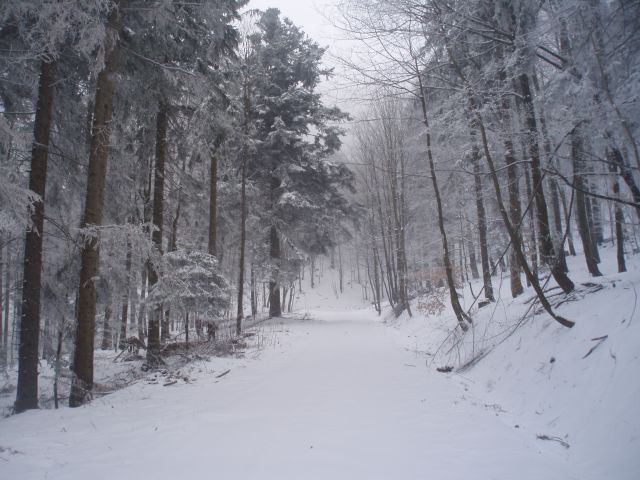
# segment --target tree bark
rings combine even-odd
[[[531,264],[531,270],[534,275],[538,276],[538,243],[536,233],[536,226],[535,206],[531,205],[528,210],[529,232],[529,256]],[[532,202],[534,193],[532,192],[531,181],[529,172],[525,168],[525,185],[527,198],[528,202]]]
[[[273,265],[273,269],[271,279],[269,283],[269,317],[279,317],[282,315],[280,294],[279,277],[279,261],[281,257],[281,253],[279,236],[276,227],[272,226],[270,230],[270,255]]]
[[[209,210],[208,254],[217,256],[217,186],[218,154],[218,150],[222,142],[222,137],[219,136],[216,140],[211,153],[210,164],[210,187]]]
[[[132,247],[130,241],[127,240],[125,264],[125,275],[126,275],[124,291],[122,296],[121,319],[120,324],[119,349],[123,350],[126,348],[127,332],[127,328],[129,308],[131,281],[132,255]]]
[[[18,379],[16,400],[14,407],[17,414],[31,408],[38,408],[38,351],[40,323],[40,304],[45,193],[48,157],[48,150],[52,120],[56,71],[57,61],[44,59],[41,63],[32,152],[29,187],[39,198],[33,203],[30,218],[32,224],[26,232],[22,297],[22,313],[20,327]]]
[[[104,318],[103,323],[103,334],[101,346],[101,350],[110,350],[112,347],[112,330],[111,325],[112,307],[108,304],[105,308]]]
[[[3,352],[5,360],[5,366],[7,363],[7,357],[9,356],[8,345],[9,325],[10,309],[11,281],[12,281],[11,274],[11,255],[9,247],[8,245],[6,248],[6,266],[5,287],[4,320],[4,328],[2,342]],[[1,291],[0,295],[2,295]]]
[[[449,254],[449,248],[444,221],[442,202],[439,189],[432,152],[431,143],[431,132],[428,118],[426,100],[421,78],[418,73],[420,88],[420,96],[423,118],[423,123],[426,129],[427,158],[435,196],[438,216],[438,224],[441,236],[443,260],[450,297],[450,301],[460,327],[463,331],[467,331],[469,327],[466,322],[471,323],[471,319],[463,310],[459,300],[453,276],[453,270]]]
[[[624,214],[622,207],[619,203],[615,203],[614,207],[615,211],[614,217],[615,222],[616,247],[617,259],[618,273],[627,272],[624,251]],[[613,193],[616,198],[618,198],[620,194],[620,187],[618,179],[618,168],[614,163],[610,165],[610,170],[613,174]],[[614,154],[610,148],[608,151],[608,157],[611,158]]]
[[[617,147],[611,146],[609,151],[610,153],[608,156],[610,162],[615,164],[619,170],[620,174],[631,193],[634,201],[637,205],[635,212],[640,220],[640,189],[635,181],[632,171],[625,161],[623,155]]]
[[[254,323],[257,316],[258,308],[258,297],[256,276],[255,265],[252,261],[251,264],[251,270],[250,274],[251,278],[251,313]]]
[[[519,86],[521,94],[521,100],[524,108],[525,122],[529,135],[528,149],[531,163],[530,167],[537,218],[538,236],[541,257],[544,263],[550,268],[552,276],[565,293],[569,293],[574,290],[575,286],[561,266],[556,255],[550,233],[547,206],[543,187],[538,140],[538,129],[528,75],[523,72],[519,77]]]
[[[119,34],[122,23],[122,7],[126,1],[120,0],[108,16],[105,46],[105,64],[97,79],[92,130],[91,135],[88,175],[84,215],[82,224],[83,228],[99,226],[102,222],[104,193],[113,106],[114,83],[113,78],[116,70],[119,50]],[[69,407],[79,407],[86,401],[93,388],[93,362],[96,308],[96,280],[99,274],[99,242],[96,236],[85,239],[81,254],[81,265],[77,307],[76,340],[72,369],[74,373],[69,400]]]
[[[6,357],[5,352],[2,341],[4,337],[5,333],[3,329],[4,323],[3,325],[4,303],[5,299],[3,294],[4,292],[3,285],[4,275],[3,277],[4,271],[8,269],[8,264],[5,263],[4,258],[4,249],[0,245],[0,371],[6,371]]]
[[[476,207],[478,222],[478,230],[480,243],[481,263],[485,298],[491,302],[495,301],[493,291],[491,276],[491,267],[489,263],[487,232],[487,223],[483,197],[484,194],[481,175],[480,164],[480,153],[475,139],[476,137],[475,126],[472,130],[472,150],[471,157],[474,176],[474,180],[476,203]]]
[[[243,152],[241,174],[241,200],[240,198],[241,214],[240,231],[241,235],[240,242],[239,265],[238,290],[237,297],[236,335],[239,336],[242,332],[242,323],[244,316],[244,309],[243,305],[244,295],[245,256],[246,238],[247,201],[246,196],[246,177],[247,165],[246,152]],[[280,315],[271,315],[275,317]]]
[[[587,207],[584,189],[583,175],[582,141],[580,132],[577,130],[571,135],[571,153],[574,171],[574,179],[576,203],[576,216],[579,234],[583,245],[584,254],[588,269],[591,275],[595,277],[602,276],[597,264],[597,260],[594,254],[594,247],[589,224],[587,212]]]
[[[168,125],[168,105],[164,99],[160,99],[158,108],[156,128],[156,144],[154,178],[153,207],[152,218],[154,229],[152,233],[152,240],[160,255],[162,255],[163,224],[164,208],[165,165],[166,155],[166,144]],[[159,362],[161,340],[160,335],[160,324],[163,320],[164,314],[162,306],[157,306],[151,314],[148,324],[148,335],[147,362],[154,365]],[[159,279],[157,270],[152,265],[148,272],[149,286],[150,291],[156,285]]]
[[[140,301],[137,322],[137,332],[139,340],[143,342],[145,341],[146,313],[145,298],[146,298],[147,282],[148,269],[143,267],[141,272]]]

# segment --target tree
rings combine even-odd
[[[68,2],[62,3],[39,0],[31,0],[23,2],[5,2],[0,9],[0,22],[3,26],[3,37],[7,35],[23,42],[24,51],[34,55],[40,65],[39,83],[37,95],[29,186],[33,200],[25,241],[22,298],[22,316],[20,326],[19,373],[15,410],[20,412],[38,407],[38,359],[43,259],[44,213],[50,135],[51,131],[55,90],[57,59],[62,49],[69,45],[74,46],[81,55],[89,56],[96,45],[96,35],[99,31],[103,13],[110,8],[109,2],[97,0],[79,6]],[[26,58],[11,59],[17,64],[27,65],[32,59]]]
[[[350,214],[350,207],[341,190],[352,188],[353,175],[345,166],[330,163],[326,159],[340,147],[341,129],[332,124],[347,117],[340,109],[324,107],[316,88],[321,78],[332,73],[320,65],[324,50],[311,40],[287,19],[281,19],[278,9],[270,9],[261,13],[256,25],[256,32],[250,36],[251,52],[247,59],[254,76],[251,81],[251,117],[255,135],[252,140],[256,146],[247,165],[249,175],[260,188],[267,207],[262,214],[265,235],[268,239],[271,270],[269,285],[270,316],[280,316],[282,312],[279,271],[282,265],[283,240],[291,243],[310,253],[324,253],[334,240],[326,233],[333,226],[340,228],[340,222]]]
[[[118,0],[116,6],[109,14],[104,46],[105,56],[104,68],[98,73],[91,133],[88,175],[82,228],[89,229],[99,227],[102,222],[104,199],[104,191],[107,167],[108,147],[110,139],[114,89],[114,77],[118,60],[120,31],[122,27],[124,0]],[[76,339],[73,360],[73,375],[69,403],[69,407],[77,407],[85,402],[93,387],[93,362],[96,308],[96,283],[99,273],[100,250],[99,243],[99,230],[87,231],[81,253],[81,264],[77,305]]]

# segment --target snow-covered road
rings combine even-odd
[[[190,373],[192,383],[182,381],[170,386],[142,382],[80,408],[29,412],[0,422],[0,478],[4,480],[51,479],[123,479],[144,478],[180,480],[189,479],[393,479],[505,479],[559,479],[584,478],[559,456],[541,449],[541,441],[504,422],[496,412],[497,406],[486,406],[466,392],[460,382],[425,367],[423,361],[403,346],[397,332],[380,323],[370,312],[349,311],[315,315],[312,320],[285,320],[264,326],[255,359],[218,360]],[[228,368],[232,370],[219,380],[214,376]]]

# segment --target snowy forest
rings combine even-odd
[[[345,44],[339,49],[325,46],[287,16],[287,1],[262,9],[245,0],[4,0],[0,5],[0,415],[0,478],[99,478],[114,469],[126,478],[155,464],[160,478],[173,478],[190,465],[195,479],[213,454],[222,478],[423,478],[429,467],[435,478],[633,479],[639,475],[640,416],[637,411],[640,323],[635,317],[640,276],[640,3],[636,0],[334,0],[326,19]],[[127,430],[157,429],[166,407],[169,417],[197,417],[166,423],[186,451],[179,462],[169,443]],[[48,448],[69,429],[76,437],[65,447]],[[155,446],[151,455],[135,456],[144,443]],[[328,100],[327,90],[342,91],[343,101]],[[294,459],[265,444],[280,442]],[[153,414],[143,412],[143,401],[152,402]],[[320,15],[309,3],[308,18]]]

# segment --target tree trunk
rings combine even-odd
[[[12,280],[11,275],[11,256],[9,247],[7,245],[6,250],[6,262],[5,291],[4,316],[4,329],[2,343],[3,350],[5,361],[5,366],[7,363],[7,358],[9,355],[8,341],[9,329],[10,305],[10,298],[12,286],[11,283]],[[11,334],[14,334],[13,330]],[[1,291],[0,295],[2,295]]]
[[[588,219],[586,197],[585,199],[583,176],[582,141],[580,132],[576,130],[571,137],[571,153],[574,171],[574,180],[576,203],[576,216],[579,234],[583,245],[584,254],[588,269],[591,275],[595,277],[602,276],[597,264],[597,260],[594,254],[594,247]]]
[[[269,284],[269,317],[280,317],[282,313],[281,308],[280,290],[279,281],[279,262],[281,255],[279,236],[276,227],[272,226],[270,230],[270,255],[274,269]]]
[[[536,276],[538,276],[538,243],[536,235],[535,206],[530,204],[528,211],[529,229],[529,255],[532,273]],[[530,176],[528,170],[525,169],[525,184],[527,199],[531,203],[533,200],[533,195]]]
[[[251,278],[251,313],[254,323],[257,316],[257,301],[258,303],[257,294],[258,296],[256,277],[255,265],[252,261],[251,266],[251,270],[250,274]]]
[[[341,251],[341,247],[342,246],[338,245],[339,268],[339,289],[341,294],[344,293],[343,278],[344,277],[343,264]]]
[[[472,233],[468,228],[467,230],[468,235],[467,238],[467,246],[470,266],[472,277],[475,280],[479,279],[480,275],[478,270],[476,252],[475,246]]]
[[[558,192],[560,196],[562,209],[563,211],[567,233],[567,242],[569,250],[569,254],[574,257],[577,255],[573,241],[573,237],[571,225],[571,217],[567,203],[565,194],[563,189],[558,185]]]
[[[51,128],[57,62],[51,60],[41,60],[39,85],[34,128],[34,140],[32,148],[31,165],[28,188],[40,197],[33,202],[30,218],[32,224],[26,233],[25,243],[22,297],[22,313],[20,326],[18,382],[16,399],[14,407],[17,414],[29,409],[38,408],[38,361],[39,345],[41,278],[45,191],[46,183],[49,141]]]
[[[122,6],[125,0],[120,0],[108,16],[105,46],[105,62],[103,70],[98,74],[91,136],[85,208],[82,226],[86,228],[101,225],[102,221],[104,192],[112,118],[114,86],[113,77],[116,71],[119,46],[119,34],[122,23]],[[99,243],[96,235],[85,239],[81,254],[80,279],[77,304],[76,341],[72,369],[73,373],[69,403],[70,408],[80,406],[86,401],[93,388],[93,364],[96,306],[96,287],[95,282],[99,274]]]
[[[125,263],[125,267],[126,275],[124,291],[122,297],[121,321],[120,324],[119,349],[123,350],[126,348],[127,330],[131,282],[132,254],[132,247],[130,241],[127,241],[127,247]]]
[[[516,229],[516,233],[521,239],[521,228],[522,220],[521,215],[520,194],[518,172],[518,167],[516,162],[514,145],[512,135],[512,118],[509,112],[513,110],[513,106],[507,96],[503,96],[501,104],[500,119],[504,133],[504,137],[503,144],[505,163],[507,167],[509,210],[509,216],[510,220]],[[524,292],[520,274],[521,268],[515,251],[511,246],[510,251],[509,265],[510,269],[510,288],[513,299]],[[504,51],[502,46],[498,46],[495,50],[498,64],[504,65]],[[500,68],[498,72],[499,80],[505,85],[507,81],[507,73],[505,68]]]
[[[0,372],[6,371],[6,357],[5,352],[2,341],[4,337],[5,333],[3,329],[4,323],[3,325],[4,303],[5,299],[3,293],[4,293],[3,284],[4,277],[2,273],[9,268],[8,263],[5,263],[4,258],[4,249],[0,245]]]
[[[61,371],[62,355],[64,335],[64,331],[66,322],[64,317],[62,317],[58,324],[57,335],[56,349],[54,369],[54,383],[53,388],[54,392],[54,404],[56,410],[59,406],[58,401],[58,384]]]
[[[491,276],[491,267],[489,263],[486,214],[483,197],[484,194],[481,175],[480,164],[480,153],[475,139],[476,137],[475,126],[472,126],[472,149],[471,158],[473,167],[476,203],[476,208],[478,220],[478,227],[480,246],[482,273],[485,298],[491,302],[495,301],[494,298]]]
[[[104,318],[103,323],[103,334],[101,346],[101,350],[110,350],[112,347],[112,330],[111,325],[112,307],[108,304],[105,308]]]
[[[594,209],[594,198],[587,193],[591,191],[590,182],[585,179],[583,186],[585,190],[585,203],[587,215],[587,222],[592,242],[592,254],[597,264],[601,263],[601,259],[599,254],[598,239]]]
[[[137,332],[139,340],[145,342],[146,311],[146,306],[145,302],[147,286],[147,275],[148,269],[143,267],[141,274],[140,300],[137,323]]]
[[[217,186],[218,154],[218,149],[222,142],[222,138],[220,135],[216,140],[211,153],[210,164],[210,188],[209,211],[208,253],[213,256],[217,256]]]
[[[241,214],[240,231],[241,235],[240,242],[239,265],[239,270],[237,300],[236,335],[239,336],[242,332],[242,323],[244,315],[243,305],[244,289],[245,259],[246,235],[247,204],[246,191],[246,174],[247,170],[246,161],[246,152],[243,152],[241,174],[241,200],[240,198]],[[275,317],[280,315],[271,315]],[[273,253],[273,245],[272,250]]]
[[[168,105],[165,100],[161,98],[158,108],[156,128],[156,143],[155,158],[153,204],[152,218],[154,229],[152,233],[152,240],[160,255],[162,255],[163,222],[164,206],[165,165],[166,155],[166,144],[168,124]],[[157,306],[151,314],[148,323],[148,333],[147,362],[156,365],[159,361],[161,340],[160,335],[160,324],[163,319],[163,306]],[[148,271],[149,291],[156,285],[159,279],[156,269],[152,265]]]
[[[466,322],[471,323],[471,319],[463,310],[460,304],[453,276],[453,271],[450,259],[448,242],[444,222],[442,204],[431,147],[431,132],[427,112],[426,100],[421,78],[419,76],[420,88],[420,98],[424,123],[426,130],[426,136],[427,156],[436,202],[438,217],[438,224],[441,236],[443,260],[447,282],[450,294],[450,301],[460,327],[463,331],[467,331],[469,327]]]
[[[614,146],[611,146],[609,152],[608,158],[610,162],[615,164],[619,170],[620,174],[631,193],[633,199],[636,204],[636,214],[640,220],[640,189],[635,181],[632,171],[626,163],[622,154],[618,148]],[[609,133],[609,138],[612,136]],[[609,143],[612,143],[611,139]]]
[[[615,212],[615,229],[618,273],[627,272],[624,251],[624,213],[620,204],[616,202],[614,206]],[[615,164],[610,164],[610,170],[613,174],[613,193],[616,198],[619,198],[620,194],[620,187],[617,174],[618,174],[618,168]],[[608,152],[608,157],[611,158],[613,154],[610,149]]]
[[[519,85],[522,96],[521,100],[524,108],[525,122],[529,135],[528,147],[531,162],[530,166],[537,218],[538,236],[541,256],[544,263],[550,268],[552,276],[565,293],[569,293],[575,289],[574,285],[562,268],[556,257],[554,246],[551,238],[548,219],[548,211],[543,187],[538,140],[538,129],[528,75],[524,73],[519,76]]]
[[[164,343],[170,339],[170,320],[171,314],[169,308],[162,308],[160,315],[162,316],[161,327],[161,342]]]

